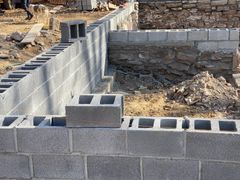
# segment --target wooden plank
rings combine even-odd
[[[21,42],[22,44],[26,44],[34,42],[35,38],[40,35],[40,32],[43,26],[43,24],[35,24],[27,34]]]

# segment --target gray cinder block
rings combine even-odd
[[[234,50],[238,49],[239,45],[239,41],[219,41],[218,44],[218,49],[223,50],[231,50],[236,51]]]
[[[120,127],[121,123],[121,119],[123,114],[123,96],[121,95],[117,95],[111,94],[107,95],[93,94],[88,94],[90,95],[85,95],[75,96],[68,106],[66,106],[66,119],[67,127]]]
[[[127,140],[128,150],[129,154],[135,155],[139,155],[169,157],[183,157],[184,153],[184,132],[182,131],[166,131],[168,130],[162,131],[157,131],[151,130],[146,128],[145,130],[128,130],[127,133]]]
[[[218,41],[223,40],[228,40],[229,38],[229,30],[227,29],[209,29],[209,40],[214,40]]]
[[[23,121],[24,117],[25,116],[0,116],[0,152],[14,152],[16,151],[15,142],[15,138],[14,131],[15,131],[14,127],[21,123]]]
[[[201,51],[214,51],[218,49],[218,42],[212,41],[208,42],[210,41],[204,41],[202,42],[198,42],[197,44],[197,48]]]
[[[150,30],[152,31],[148,31],[148,41],[166,41],[167,39],[167,31],[163,30]]]
[[[79,179],[83,179],[85,178],[84,171],[84,161],[82,156],[76,155],[33,155],[33,159],[34,173],[35,177],[40,178],[61,178],[66,179],[64,178]]]
[[[211,130],[198,130],[198,132],[194,131],[187,131],[186,136],[186,157],[190,158],[199,159],[205,159],[220,160],[239,161],[240,159],[240,155],[238,149],[240,148],[239,137],[240,137],[238,133],[236,132],[223,133],[219,133],[215,132],[214,134]]]
[[[124,130],[117,129],[101,128],[103,129],[97,128],[75,128],[72,130],[73,140],[73,152],[79,152],[87,154],[126,154],[126,131]]]
[[[143,158],[143,179],[150,180],[168,179],[173,180],[198,180],[199,167],[199,163],[198,161],[184,160],[162,159],[147,158]]]
[[[31,177],[30,172],[29,161],[29,157],[25,155],[9,154],[0,154],[0,178],[13,178],[20,179],[29,178]]]
[[[230,33],[230,35],[229,39],[234,41],[238,41],[239,39],[239,29],[229,29]]]
[[[187,31],[185,30],[169,30],[168,32],[168,36],[167,40],[170,41],[174,41],[172,42],[177,41],[187,41]]]
[[[239,180],[240,174],[240,165],[237,163],[212,162],[207,162],[203,161],[201,167],[201,179],[204,180]]]
[[[128,40],[131,42],[144,42],[148,41],[148,35],[147,31],[129,31]]]
[[[196,29],[191,29],[188,33],[188,41],[201,41],[208,40],[208,30],[206,29],[198,29],[194,30]]]
[[[43,119],[39,124],[38,122],[36,126],[31,126],[25,125],[27,126],[21,126],[17,128],[17,137],[18,151],[21,152],[27,152],[48,153],[65,153],[69,152],[69,142],[68,131],[66,127],[65,126],[65,122],[64,118],[60,117],[46,117],[46,119]]]
[[[128,31],[112,31],[114,32],[110,32],[109,35],[109,41],[112,42],[127,42],[128,40]]]
[[[134,180],[139,180],[141,179],[140,174],[140,158],[132,157],[113,157],[93,156],[89,156],[88,155],[87,160],[88,178],[92,180],[111,180],[116,179],[121,180],[125,180],[129,179]]]
[[[77,40],[84,39],[86,36],[86,22],[81,20],[75,20],[71,21],[67,21],[63,22],[60,23],[61,33],[61,42],[73,42]]]

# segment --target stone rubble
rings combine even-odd
[[[207,110],[211,110],[224,111],[229,110],[235,108],[238,103],[239,103],[237,91],[235,88],[222,77],[215,78],[212,74],[210,74],[206,71],[195,75],[192,79],[184,81],[172,87],[168,90],[167,95],[169,99],[174,100],[181,103],[185,103],[188,105],[200,106]]]

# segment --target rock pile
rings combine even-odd
[[[189,105],[200,106],[207,110],[211,110],[224,111],[234,108],[238,102],[238,95],[236,89],[222,77],[215,78],[210,74],[206,71],[196,75],[192,79],[184,81],[176,86],[171,87],[167,93],[168,98],[172,100],[176,100],[178,102],[185,103]]]

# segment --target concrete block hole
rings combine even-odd
[[[0,82],[0,88],[8,88],[12,86],[12,84],[6,84],[8,83],[4,84],[3,83],[1,84]]]
[[[154,119],[148,118],[141,118],[139,119],[139,123],[138,127],[141,128],[152,128],[154,124]]]
[[[17,82],[21,79],[15,78],[16,79],[11,78],[7,78],[5,79],[1,79],[1,82]]]
[[[234,121],[219,121],[219,127],[220,131],[237,131],[236,125]]]
[[[78,37],[77,32],[77,25],[70,25],[70,36],[72,39],[76,39]]]
[[[198,130],[211,130],[211,122],[208,120],[195,120],[194,123],[194,128]]]
[[[85,28],[85,24],[80,24],[78,25],[79,37],[85,37],[86,36],[85,31],[86,33]]]
[[[26,76],[26,74],[11,74],[7,77],[10,78],[22,78]]]
[[[83,95],[85,96],[80,96],[79,100],[79,104],[90,104],[93,98],[93,96],[91,95]]]
[[[60,127],[65,126],[66,126],[66,118],[64,117],[52,117],[51,124],[51,126],[62,126]]]
[[[0,126],[6,126],[4,127],[9,126],[19,117],[3,117],[5,118],[1,119],[0,124]]]
[[[175,129],[177,125],[177,123],[176,119],[162,119],[160,123],[160,127],[163,128]]]
[[[0,89],[0,93],[2,93],[6,91],[6,89]]]
[[[100,102],[100,104],[114,104],[115,98],[115,96],[102,96]]]

